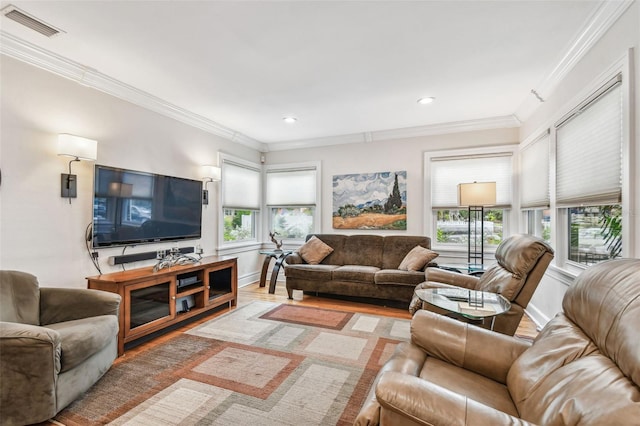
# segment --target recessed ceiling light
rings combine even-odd
[[[432,103],[435,99],[434,97],[425,97],[417,100],[417,103],[424,105]]]
[[[288,116],[283,118],[283,121],[289,124],[292,124],[297,122],[297,118],[290,116]]]

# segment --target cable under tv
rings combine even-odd
[[[177,287],[179,288],[184,287],[195,284],[199,282],[197,274],[192,276],[185,277],[177,279]]]

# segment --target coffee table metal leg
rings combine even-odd
[[[265,257],[262,268],[260,281],[259,283],[259,287],[265,287],[266,283],[266,278],[267,272],[271,259],[272,256],[268,255],[265,255]]]
[[[286,256],[280,256],[276,258],[276,259],[273,270],[271,276],[270,282],[269,291],[270,294],[274,294],[277,281],[277,277],[281,266]]]

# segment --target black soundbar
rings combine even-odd
[[[129,254],[117,256],[111,256],[109,259],[109,265],[116,265],[133,262],[145,260],[156,259],[157,255],[157,251],[152,251],[148,252],[145,252]],[[191,247],[185,247],[183,248],[179,248],[180,253],[184,254],[193,253],[195,248]],[[168,253],[171,251],[168,249],[163,250]]]

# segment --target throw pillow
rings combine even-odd
[[[327,256],[335,250],[326,244],[321,240],[315,236],[312,236],[298,251],[301,257],[309,264],[318,264]]]
[[[430,262],[440,255],[433,251],[428,249],[421,246],[416,246],[408,253],[398,267],[398,269],[402,270],[415,271],[420,271]]]

